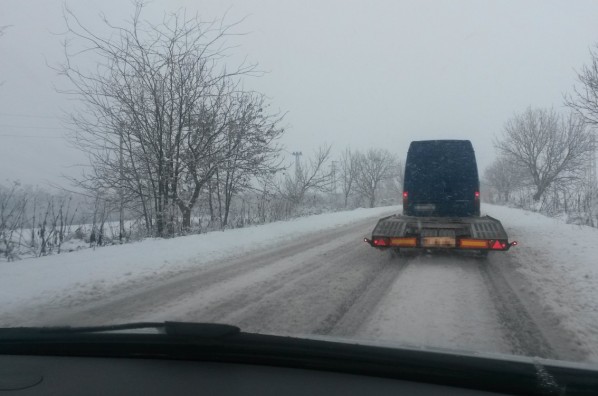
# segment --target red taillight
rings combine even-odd
[[[480,197],[480,193],[481,192],[477,191],[475,193],[475,198],[479,198]]]
[[[402,193],[403,199],[403,206],[405,207],[407,205],[408,199],[408,193],[409,192],[405,191]]]
[[[373,241],[373,245],[376,246],[389,246],[389,239],[387,238],[375,238]]]

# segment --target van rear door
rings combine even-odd
[[[479,216],[479,183],[476,160],[471,142],[464,140],[437,140],[435,141],[422,141],[412,142],[409,148],[405,170],[404,191],[406,192],[404,214],[414,216],[466,217]]]

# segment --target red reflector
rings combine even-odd
[[[499,250],[505,249],[506,248],[506,244],[499,242],[501,241],[496,240],[492,246],[492,249]]]

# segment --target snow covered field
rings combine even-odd
[[[542,343],[534,344],[541,333],[550,341],[552,335],[570,340],[584,360],[598,361],[598,229],[571,225],[532,212],[485,204],[482,211],[501,220],[512,240],[520,244],[507,253],[495,252],[486,263],[454,257],[419,257],[400,265],[362,243],[360,238],[371,230],[377,218],[401,209],[397,207],[365,209],[306,217],[290,221],[166,240],[156,239],[124,245],[0,264],[0,326],[37,323],[33,319],[38,313],[42,324],[54,314],[63,315],[73,309],[73,323],[100,323],[104,320],[211,320],[237,324],[248,331],[349,336],[473,350],[518,353],[542,352]],[[531,313],[530,326],[504,330],[518,313],[525,309]],[[528,334],[518,341],[508,335],[509,331]],[[491,285],[504,277],[510,286]]]

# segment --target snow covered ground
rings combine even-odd
[[[508,253],[517,265],[515,271],[525,279],[532,289],[523,291],[532,295],[542,304],[547,313],[557,320],[556,324],[568,330],[582,343],[594,360],[598,362],[598,229],[585,226],[567,224],[561,220],[546,217],[540,214],[517,209],[485,204],[482,208],[490,215],[501,220],[510,238],[520,243]]]
[[[13,262],[0,262],[0,326],[3,326],[2,314],[38,305],[58,302],[62,300],[73,302],[80,299],[91,299],[108,292],[117,286],[129,283],[133,285],[146,282],[155,282],[191,268],[196,268],[214,260],[241,256],[246,253],[258,250],[319,231],[329,230],[367,218],[374,218],[399,211],[399,207],[382,207],[371,209],[363,209],[310,216],[282,222],[278,222],[252,227],[167,239],[151,239],[129,244],[103,247],[96,250],[89,249],[63,254],[29,259]]]
[[[502,269],[505,276],[522,280],[511,285],[523,305],[534,305],[531,310],[546,317],[533,319],[545,334],[551,324],[576,341],[588,360],[598,361],[598,229],[572,225],[534,213],[516,209],[485,204],[482,211],[501,220],[512,240],[520,244],[507,253],[494,253],[486,266],[456,258],[422,257],[411,261],[404,267],[395,265],[358,240],[362,229],[370,231],[377,217],[401,210],[397,207],[365,209],[311,216],[285,222],[165,240],[154,239],[136,243],[0,264],[0,326],[19,324],[19,312],[34,312],[34,307],[59,307],[64,311],[89,301],[110,300],[113,294],[156,286],[126,300],[113,300],[110,310],[91,309],[78,318],[130,320],[141,319],[210,319],[238,324],[249,331],[313,331],[317,334],[355,335],[426,345],[431,344],[477,350],[513,351],[513,343],[501,328],[501,308],[495,308],[493,289],[486,280]],[[266,263],[247,262],[246,258],[294,240],[298,242],[292,249],[281,250]],[[306,237],[322,231],[331,231],[316,244]],[[185,284],[184,279],[192,270],[195,278]],[[170,290],[173,286],[181,286],[180,295]],[[361,221],[362,225],[347,230],[347,226]],[[234,268],[214,268],[225,262]]]

